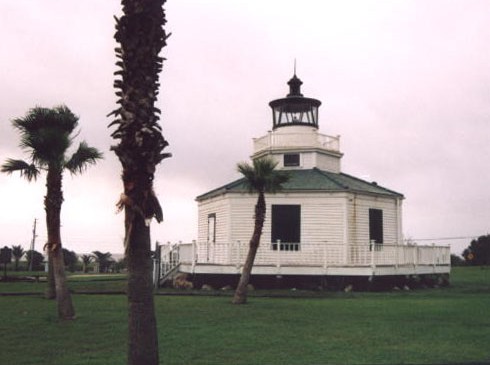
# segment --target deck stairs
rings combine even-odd
[[[179,271],[180,261],[179,246],[174,246],[161,247],[163,248],[161,253],[160,272],[159,284],[160,286],[164,285],[167,281],[172,280]]]

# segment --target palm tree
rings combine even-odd
[[[274,193],[282,189],[282,184],[286,183],[289,179],[289,175],[283,171],[273,171],[278,164],[273,159],[269,158],[253,159],[253,167],[247,163],[239,163],[237,167],[239,172],[244,176],[244,181],[250,193],[258,193],[258,199],[255,208],[255,217],[254,230],[249,245],[249,250],[243,267],[241,276],[232,301],[233,304],[244,304],[247,300],[247,287],[250,277],[252,268],[259,245],[264,223],[266,211],[265,193]]]
[[[47,242],[45,246],[48,252],[50,267],[52,267],[55,286],[58,313],[59,319],[73,319],[75,315],[70,293],[66,284],[60,229],[60,216],[63,199],[62,186],[63,170],[67,170],[74,174],[81,173],[91,164],[95,164],[98,159],[102,158],[102,154],[96,148],[90,147],[83,141],[72,155],[66,155],[76,136],[79,118],[70,111],[67,107],[62,105],[52,108],[35,107],[28,112],[25,117],[12,120],[12,124],[19,131],[21,138],[20,147],[28,153],[30,158],[29,162],[21,160],[9,159],[2,165],[1,171],[8,173],[18,172],[29,181],[36,180],[42,171],[46,171],[46,181],[47,193],[44,200],[47,230]]]
[[[99,271],[100,273],[104,273],[107,272],[109,267],[114,261],[112,258],[112,254],[109,252],[105,252],[105,253],[98,251],[94,251],[92,252],[93,256],[91,257],[93,257],[98,265]]]
[[[159,73],[162,68],[163,59],[158,55],[166,43],[167,36],[163,27],[166,21],[163,6],[166,0],[122,0],[123,16],[116,20],[116,29],[115,38],[120,44],[120,48],[116,48],[117,64],[120,68],[115,74],[122,79],[116,79],[114,85],[117,90],[119,107],[111,113],[116,119],[109,125],[117,127],[111,136],[120,142],[112,148],[121,162],[124,191],[118,204],[119,208],[125,210],[125,255],[128,267],[128,364],[141,364],[154,365],[158,364],[158,343],[153,294],[150,230],[150,221],[153,216],[159,223],[163,218],[162,210],[153,190],[153,182],[156,166],[171,154],[162,152],[168,145],[161,132],[161,127],[158,122],[160,112],[155,106],[159,85]]]
[[[24,256],[25,252],[25,250],[19,245],[12,245],[12,256],[14,257],[15,265],[15,271],[18,271],[18,266],[20,259]]]
[[[81,256],[81,258],[83,266],[83,272],[86,273],[88,272],[88,266],[92,261],[93,257],[94,256],[85,254]]]

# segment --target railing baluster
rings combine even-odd
[[[325,241],[325,243],[323,247],[323,267],[326,271],[327,268],[327,264],[328,250],[327,244],[328,246],[328,241]]]
[[[277,247],[276,258],[276,264],[277,268],[280,268],[281,264],[281,259],[280,255],[281,251],[281,242],[282,241],[278,240],[276,242]]]
[[[241,264],[241,244],[240,240],[238,240],[236,241],[237,245],[237,258],[236,267],[239,268]]]
[[[374,240],[371,240],[370,244],[371,252],[371,266],[374,271],[376,265],[375,264],[375,250],[376,244]]]
[[[197,260],[196,249],[196,241],[194,240],[192,241],[191,258],[192,266],[192,270],[193,274],[195,272],[195,268]]]

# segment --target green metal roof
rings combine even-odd
[[[404,198],[403,195],[392,190],[380,186],[375,183],[371,183],[343,173],[334,173],[315,168],[306,170],[287,170],[290,175],[289,181],[283,185],[283,192],[351,192]],[[230,183],[201,195],[196,198],[197,202],[227,193],[244,193],[248,192],[247,188],[244,182],[244,177]]]

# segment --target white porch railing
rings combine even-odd
[[[450,265],[450,246],[438,246],[432,245],[428,246],[408,245],[374,244],[353,245],[333,244],[283,243],[279,242],[268,244],[262,243],[259,247],[255,260],[254,265],[280,266],[343,267],[410,266],[445,266]],[[206,260],[206,247],[198,247],[195,241],[191,243],[181,243],[174,245],[162,245],[162,275],[171,270],[180,263],[193,264],[208,264],[242,266],[248,252],[248,243],[238,241],[227,244],[214,244],[214,254],[211,260]]]
[[[254,153],[276,147],[282,147],[287,146],[302,147],[302,146],[323,148],[332,151],[339,152],[340,136],[331,136],[318,133],[276,133],[272,130],[268,135],[254,139]]]

